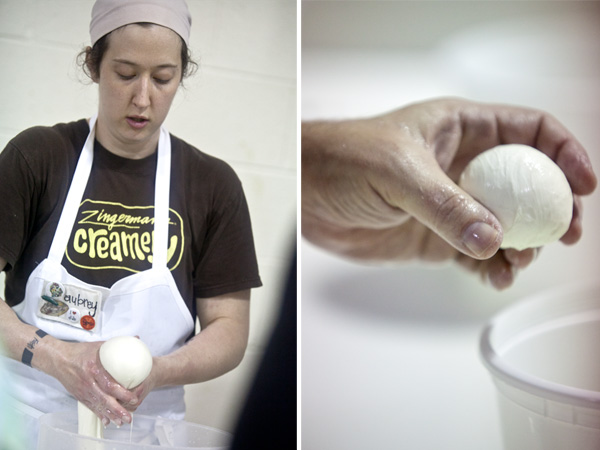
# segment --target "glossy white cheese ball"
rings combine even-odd
[[[140,339],[130,336],[118,336],[110,339],[103,343],[99,351],[100,362],[103,366],[119,384],[128,389],[135,387],[142,383],[150,373],[152,366],[152,356],[147,346]]]
[[[503,230],[503,240],[501,248],[513,248],[520,250],[542,246],[560,239],[568,229],[571,221],[573,208],[573,195],[568,182],[562,170],[545,154],[529,146],[517,144],[497,146],[480,154],[469,163],[461,175],[458,185],[493,213],[501,223]]]

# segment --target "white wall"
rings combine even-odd
[[[239,368],[219,379],[187,388],[188,419],[224,429],[230,429],[256,364],[262,354],[279,300],[280,285],[287,268],[295,234],[296,190],[296,2],[292,0],[188,0],[193,19],[190,48],[200,65],[199,73],[186,81],[175,100],[167,124],[170,131],[194,145],[227,161],[234,167],[243,182],[252,218],[261,274],[265,286],[253,292],[250,341],[245,360]],[[85,78],[75,63],[75,57],[89,41],[88,28],[93,0],[0,0],[0,149],[19,131],[34,125],[46,125],[88,117],[95,111],[97,101],[96,86],[85,83]]]

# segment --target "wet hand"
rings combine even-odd
[[[60,345],[60,361],[56,361],[55,370],[51,374],[57,378],[73,396],[96,414],[106,427],[112,420],[117,426],[131,422],[131,414],[124,405],[140,402],[133,392],[129,391],[116,382],[113,378],[101,365],[98,353],[102,342],[84,343],[71,343],[59,341]]]
[[[122,404],[128,411],[133,412],[137,410],[137,409],[149,393],[158,387],[160,387],[158,381],[158,373],[159,369],[157,363],[158,358],[154,356],[153,360],[153,364],[151,372],[141,384],[131,389],[131,391],[135,397],[132,401]]]
[[[579,142],[553,117],[541,111],[520,107],[481,104],[459,99],[441,99],[416,104],[373,118],[335,122],[313,122],[302,125],[302,233],[313,243],[350,258],[375,261],[403,261],[415,259],[430,261],[456,260],[461,266],[478,273],[498,289],[510,286],[517,272],[532,262],[539,250],[499,250],[502,239],[502,228],[496,216],[457,186],[458,178],[470,160],[482,152],[499,144],[518,143],[532,146],[548,155],[564,172],[574,194],[573,220],[561,241],[568,244],[576,243],[582,234],[581,197],[592,192],[598,184],[586,152]]]

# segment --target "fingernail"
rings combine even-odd
[[[129,402],[129,406],[133,406],[137,405],[138,401],[138,400],[139,399],[135,398],[133,399]]]
[[[470,251],[478,257],[490,257],[493,255],[489,253],[489,249],[496,246],[499,234],[497,230],[485,222],[477,222],[470,225],[463,234],[463,242]]]
[[[105,429],[109,425],[110,421],[108,418],[103,418],[102,421],[102,423]]]

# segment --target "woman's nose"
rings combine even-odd
[[[145,77],[141,77],[136,85],[132,101],[134,105],[138,108],[142,109],[150,106],[150,84],[149,80]]]

